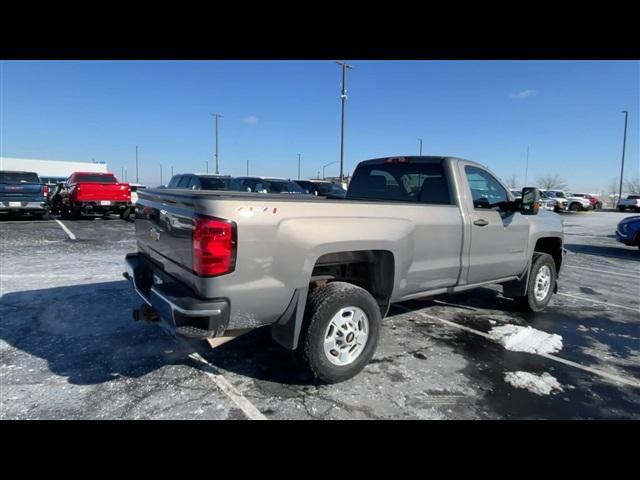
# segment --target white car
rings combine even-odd
[[[621,199],[618,203],[617,207],[620,212],[624,212],[626,208],[627,209],[633,210],[636,212],[640,212],[640,194],[631,194],[633,195],[628,195],[626,199]]]
[[[547,210],[551,210],[557,213],[559,213],[567,210],[568,206],[568,201],[563,195],[559,197],[555,191],[551,191],[540,189],[541,201],[541,207]]]
[[[560,198],[565,199],[567,203],[566,208],[572,211],[584,211],[592,209],[591,202],[586,198],[573,196],[569,193],[565,193],[564,191],[560,190],[545,190],[546,193],[553,198]]]

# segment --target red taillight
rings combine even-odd
[[[386,158],[383,163],[387,164],[392,163],[392,164],[401,163],[410,163],[410,159],[405,157],[393,157],[389,158]]]
[[[236,251],[236,226],[233,222],[205,216],[196,216],[194,220],[194,227],[192,233],[193,272],[200,276],[215,276],[225,274],[233,271],[235,267]]]
[[[49,193],[49,189],[48,185],[43,185],[43,195],[46,197],[48,197]]]

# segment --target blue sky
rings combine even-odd
[[[103,160],[118,177],[123,166],[133,181],[135,145],[139,145],[140,180],[153,186],[159,182],[159,163],[163,165],[165,184],[172,166],[175,172],[204,171],[207,159],[213,172],[214,144],[213,112],[220,112],[220,158],[222,174],[243,175],[250,160],[250,174],[297,177],[297,154],[302,153],[302,177],[316,176],[325,164],[339,159],[340,99],[341,68],[332,61],[185,61],[1,62],[0,155],[5,156],[82,161]],[[503,178],[516,174],[523,183],[526,151],[530,146],[529,185],[540,175],[557,173],[569,182],[569,189],[599,192],[619,175],[624,117],[620,110],[629,110],[625,177],[639,176],[640,62],[600,61],[351,61],[354,68],[349,71],[345,143],[345,171],[350,173],[359,161],[380,156],[418,154],[418,138],[424,138],[424,154],[452,155],[482,162]],[[327,175],[337,175],[337,163],[326,168]]]

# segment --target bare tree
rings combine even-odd
[[[617,203],[617,197],[619,193],[619,183],[617,178],[613,178],[609,183],[607,189],[608,196],[608,200],[611,206],[615,207]]]
[[[547,190],[562,190],[567,187],[567,183],[557,174],[553,175],[546,175],[538,177],[537,181],[538,187]]]
[[[506,180],[506,185],[511,189],[516,189],[518,185],[518,177],[515,175],[510,175]]]
[[[624,186],[628,193],[640,193],[640,177],[636,177],[633,179],[624,181]]]

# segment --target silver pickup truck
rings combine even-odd
[[[559,215],[539,209],[539,191],[526,187],[518,200],[486,166],[452,157],[395,157],[363,161],[356,167],[345,199],[219,191],[172,189],[140,190],[135,222],[138,252],[126,255],[126,275],[145,303],[133,316],[167,324],[176,334],[201,338],[233,337],[235,332],[270,325],[272,337],[282,346],[296,351],[321,381],[340,382],[357,374],[374,355],[382,321],[392,303],[421,297],[458,292],[488,284],[503,284],[503,292],[528,311],[542,311],[557,288],[556,280],[563,260],[563,228]]]

